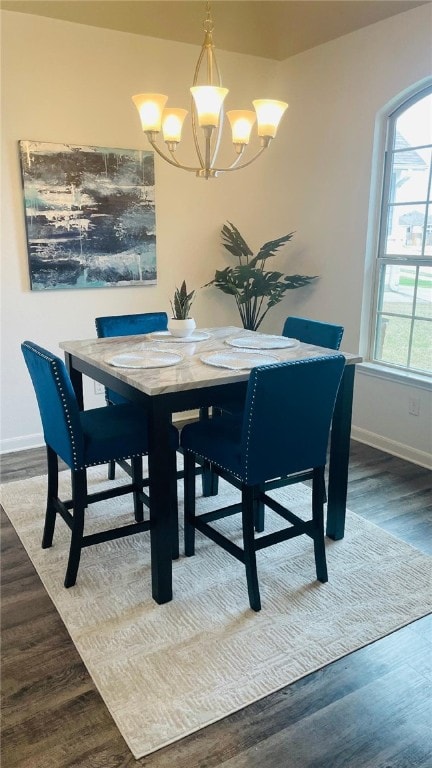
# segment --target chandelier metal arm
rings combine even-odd
[[[191,96],[191,113],[192,131],[195,148],[202,169],[206,168],[205,167],[204,160],[202,154],[201,149],[198,138],[197,125],[197,115],[195,106],[193,98]],[[203,44],[197,63],[195,70],[193,81],[194,87],[197,83],[200,69],[204,55],[206,52],[205,44]]]
[[[244,168],[251,164],[264,152],[268,145],[268,143],[259,149],[257,153],[251,158],[246,162],[240,165],[236,165],[240,159],[242,155],[239,156],[230,167],[226,168],[214,168],[213,170],[217,173],[227,172],[232,170],[236,170]]]
[[[158,155],[170,164],[186,171],[193,172],[202,177],[207,178],[216,174],[244,168],[253,163],[264,151],[267,147],[270,141],[266,141],[260,148],[256,154],[246,162],[239,165],[238,164],[243,154],[243,150],[229,167],[225,168],[214,168],[208,164],[208,160],[210,152],[210,137],[206,135],[206,163],[200,168],[193,167],[184,165],[179,162],[170,149],[171,158],[162,151],[156,143],[154,139],[150,134],[152,132],[147,132],[147,137],[151,145]]]
[[[192,133],[196,152],[202,171],[212,169],[216,158],[218,154],[222,135],[224,116],[223,109],[221,112],[218,126],[216,131],[210,131],[210,142],[208,133],[205,130],[205,159],[204,159],[198,135],[197,124],[197,112],[194,100],[195,99],[191,98],[191,111]],[[214,46],[212,40],[212,22],[210,17],[208,20],[210,27],[206,29],[205,37],[195,69],[193,80],[193,86],[198,85],[199,75],[203,62],[204,57],[206,57],[206,68],[207,84],[212,85],[216,82],[220,88],[222,81],[221,75],[214,51]]]
[[[213,75],[215,72],[217,85],[221,86],[222,82],[222,78],[214,51],[214,47],[211,40],[207,50],[207,62],[208,82],[213,84]],[[213,149],[209,163],[209,168],[213,168],[214,164],[219,152],[219,149],[223,131],[225,113],[223,107],[220,113],[218,126],[212,137],[213,141]],[[194,110],[196,111],[195,103],[194,105]]]
[[[171,152],[172,159],[161,150],[158,146],[153,138],[149,134],[147,131],[147,137],[151,145],[158,155],[170,164],[183,170],[194,172],[196,173],[198,169],[180,164]]]

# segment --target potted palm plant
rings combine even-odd
[[[286,291],[304,286],[315,280],[318,276],[286,275],[277,271],[266,271],[265,267],[269,258],[273,256],[280,247],[292,239],[293,232],[271,241],[264,243],[255,256],[234,224],[228,222],[221,230],[222,242],[224,246],[238,261],[237,265],[220,270],[216,270],[215,276],[205,287],[213,285],[224,293],[234,296],[244,329],[254,330],[258,329],[269,310],[281,301]]]
[[[182,282],[180,289],[176,287],[173,299],[170,303],[171,304],[172,314],[168,322],[168,329],[172,335],[180,337],[185,337],[192,334],[196,326],[195,320],[190,315],[190,309],[195,296],[195,291],[188,292],[185,281]]]

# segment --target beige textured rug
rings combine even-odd
[[[303,536],[257,553],[263,609],[258,615],[249,609],[244,567],[215,545],[198,534],[195,558],[182,558],[173,565],[174,600],[160,607],[151,599],[149,532],[83,550],[77,585],[68,591],[62,587],[70,532],[59,518],[52,549],[40,549],[47,480],[41,477],[2,486],[2,502],[110,712],[135,758],[144,756],[238,710],[349,653],[432,611],[431,584],[432,559],[349,512],[345,539],[338,542],[327,541],[329,581],[325,586],[315,581],[312,541]],[[130,499],[125,497],[89,508],[87,530],[101,528],[110,515],[130,521]],[[309,489],[299,486],[274,491],[276,497],[288,499],[292,511],[309,514]],[[210,509],[235,498],[235,492],[222,482],[218,499],[199,500],[201,510]],[[106,468],[91,471],[91,486],[105,484]],[[219,524],[238,532],[238,516]],[[68,473],[61,473],[61,493],[68,494]],[[270,514],[265,527],[271,528]]]

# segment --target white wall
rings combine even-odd
[[[292,58],[281,64],[280,73],[287,86],[290,104],[288,132],[276,151],[286,153],[285,171],[287,175],[286,206],[291,226],[298,231],[296,243],[308,267],[313,266],[322,277],[316,292],[302,298],[302,311],[311,316],[341,322],[345,327],[343,348],[366,353],[366,337],[359,338],[366,254],[370,260],[375,253],[367,253],[368,217],[375,124],[378,111],[398,94],[432,73],[431,5],[421,7],[368,27]],[[431,389],[419,388],[408,378],[403,384],[367,374],[358,366],[353,421],[353,435],[363,441],[426,465],[431,463]],[[420,416],[413,416],[408,413],[409,398],[413,396],[420,399]]]
[[[247,169],[207,182],[176,170],[156,158],[158,286],[32,293],[29,288],[17,140],[24,139],[118,147],[146,147],[130,95],[148,89],[172,94],[171,102],[188,107],[187,90],[199,48],[2,11],[3,94],[2,251],[2,451],[40,443],[40,424],[27,373],[21,360],[20,341],[29,337],[55,351],[60,339],[92,337],[95,315],[168,309],[173,287],[185,277],[192,288],[200,286],[213,276],[214,269],[230,262],[220,243],[219,230],[226,220],[234,221],[254,249],[270,238],[295,230],[295,239],[286,246],[275,265],[286,273],[319,274],[321,279],[311,287],[289,292],[284,302],[273,310],[262,329],[278,332],[287,314],[304,314],[345,325],[344,349],[358,351],[360,343],[360,326],[375,115],[385,102],[430,73],[430,6],[422,6],[280,63],[218,51],[224,82],[231,89],[229,107],[246,107],[258,93],[284,99],[291,103],[282,130],[266,156]],[[357,374],[353,432],[361,439],[425,464],[430,438],[427,416],[431,394],[421,389],[421,417],[408,416],[407,386],[364,375]],[[200,326],[239,322],[231,299],[212,289],[203,289],[195,302],[195,316]],[[102,404],[89,390],[88,404]]]
[[[98,315],[168,309],[174,286],[186,278],[189,287],[199,288],[212,278],[216,267],[225,262],[225,252],[220,243],[220,228],[228,218],[252,238],[259,234],[258,241],[282,233],[267,230],[267,212],[281,196],[275,184],[271,196],[260,182],[264,160],[238,173],[207,181],[173,168],[155,157],[156,182],[158,286],[31,292],[29,286],[22,195],[17,142],[21,139],[112,147],[149,148],[130,95],[147,90],[169,93],[171,104],[189,108],[190,86],[200,46],[183,45],[2,10],[2,243],[1,248],[2,270],[2,451],[11,450],[41,443],[40,423],[32,388],[20,351],[20,341],[29,338],[62,355],[57,343],[62,339],[94,337],[94,318]],[[230,86],[230,107],[247,107],[258,94],[284,98],[285,91],[270,86],[277,65],[272,61],[221,52],[218,57],[225,83]],[[199,290],[193,309],[198,326],[226,323],[240,325],[233,302],[214,289]],[[103,396],[95,397],[91,386],[87,393],[87,405],[103,405]]]

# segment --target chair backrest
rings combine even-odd
[[[99,317],[95,318],[96,329],[98,337],[113,337],[120,336],[144,334],[167,329],[168,319],[166,312],[147,312],[149,313],[132,314],[111,316]]]
[[[45,442],[72,468],[77,468],[82,465],[84,453],[84,442],[77,400],[64,362],[59,358],[43,348],[30,341],[24,341],[21,345],[24,358],[32,380],[39,408],[43,429]]]
[[[282,334],[287,337],[294,338],[302,342],[320,346],[326,348],[339,350],[344,331],[344,327],[326,322],[318,321],[307,318],[289,316],[285,321]]]
[[[334,406],[346,359],[341,353],[326,357],[318,357],[252,369],[248,384],[242,434],[242,471],[247,483],[254,484],[311,468],[325,466],[328,440]]]
[[[153,332],[166,330],[168,325],[168,318],[166,312],[149,312],[145,313],[97,317],[96,316],[95,321],[97,336],[101,338],[145,334]],[[105,396],[107,403],[118,404],[126,402],[125,398],[114,391],[109,389],[105,389]]]

